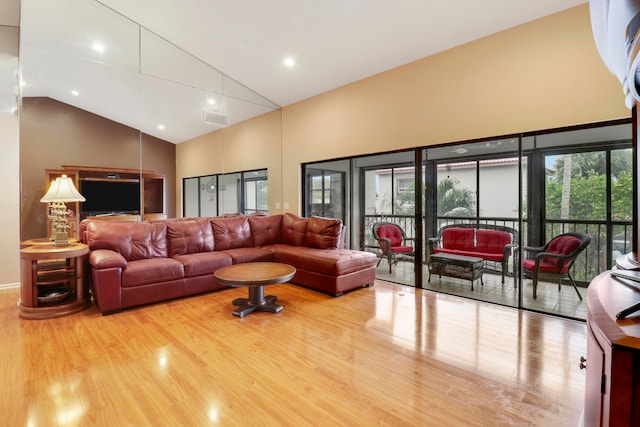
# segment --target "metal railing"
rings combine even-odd
[[[588,234],[592,237],[591,243],[575,262],[572,273],[575,280],[583,285],[589,283],[593,277],[613,266],[616,257],[626,254],[632,250],[632,235],[633,229],[631,221],[619,221],[608,223],[604,221],[572,220],[545,220],[547,241],[554,236],[568,232],[580,232]],[[364,249],[374,252],[380,251],[372,233],[373,224],[381,221],[392,222],[403,228],[407,237],[415,238],[415,217],[411,215],[369,215],[364,216]],[[438,229],[446,225],[474,223],[505,226],[520,231],[522,244],[527,246],[526,236],[527,222],[523,222],[523,230],[519,230],[519,223],[517,218],[479,218],[441,217],[437,219]],[[428,238],[435,236],[424,236],[423,243],[425,257],[427,253],[426,247]]]

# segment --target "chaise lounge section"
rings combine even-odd
[[[345,291],[374,284],[377,258],[373,253],[343,249],[344,227],[341,220],[317,217],[305,218],[286,213],[271,216],[173,219],[150,222],[136,222],[93,220],[84,220],[80,226],[81,237],[90,247],[89,264],[91,275],[93,298],[100,312],[106,314],[128,308],[226,288],[216,281],[213,273],[219,268],[233,264],[261,261],[286,263],[296,267],[296,274],[290,282],[340,297]]]

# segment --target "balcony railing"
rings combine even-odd
[[[568,232],[580,232],[588,234],[592,237],[592,241],[585,251],[577,259],[572,272],[574,279],[584,285],[589,283],[591,279],[600,273],[611,268],[616,258],[631,251],[632,223],[623,221],[608,223],[604,221],[592,221],[546,220],[546,232],[547,240],[556,235]],[[382,221],[392,222],[403,228],[407,237],[415,238],[415,217],[411,215],[365,215],[364,222],[364,244],[365,250],[378,252],[378,245],[372,234],[372,228],[374,223]],[[452,224],[475,223],[505,226],[519,230],[519,221],[514,218],[470,218],[440,217],[437,222],[439,227]],[[524,221],[521,235],[526,236],[527,221]],[[426,246],[427,238],[434,236],[427,236],[422,240]],[[527,245],[526,238],[521,244]],[[426,247],[423,253],[427,254]]]

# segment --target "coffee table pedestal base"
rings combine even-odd
[[[248,288],[249,294],[249,298],[238,298],[232,301],[232,305],[240,306],[233,311],[233,316],[242,317],[255,311],[262,311],[276,313],[281,311],[284,307],[274,302],[277,300],[277,296],[269,295],[265,297],[264,294],[264,286],[254,286]]]

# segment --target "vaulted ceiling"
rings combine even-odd
[[[578,0],[393,0],[233,0],[56,0],[22,0],[21,33],[21,63],[23,74],[23,96],[48,96],[110,118],[177,144],[221,126],[203,124],[203,108],[217,113],[214,107],[205,103],[209,99],[223,93],[225,110],[221,113],[232,124],[491,34],[587,2]],[[95,51],[96,43],[102,43],[102,52]],[[288,57],[294,65],[284,65]],[[165,129],[157,129],[161,121]]]

